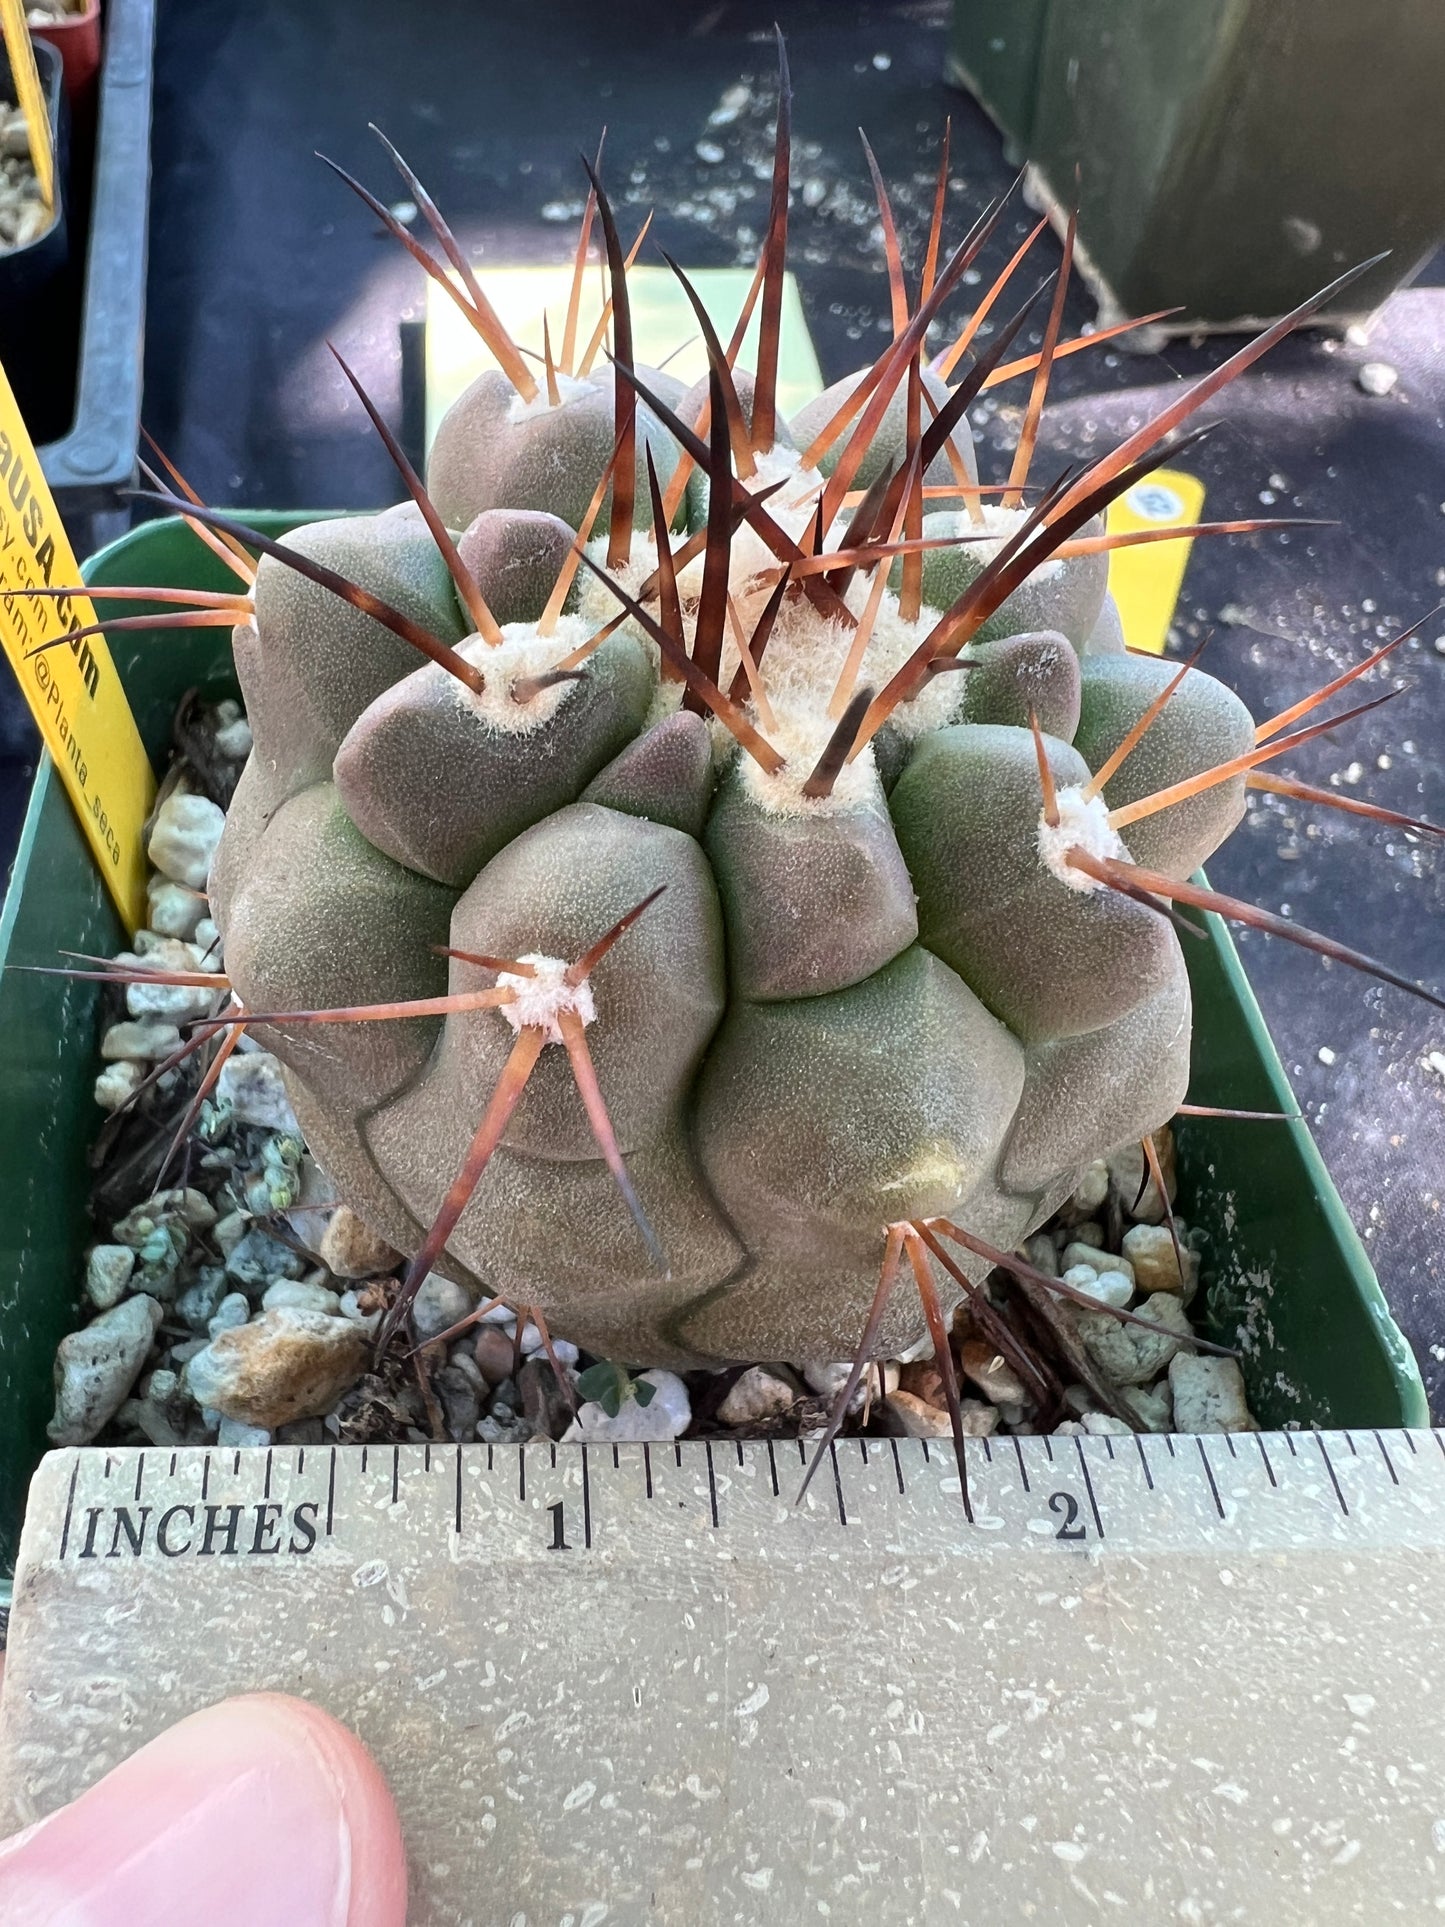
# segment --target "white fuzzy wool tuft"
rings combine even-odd
[[[638,599],[640,587],[657,568],[657,549],[650,530],[633,532],[628,561],[616,569],[608,568],[606,559],[608,543],[606,534],[594,537],[587,545],[586,553],[597,566],[604,568],[633,599]],[[611,589],[588,568],[580,564],[576,581],[578,610],[591,632],[616,618],[623,606]],[[625,631],[655,647],[640,625],[630,617],[622,626]],[[651,614],[656,615],[656,605],[647,605]],[[679,545],[679,537],[673,534],[674,549]]]
[[[560,1013],[574,1011],[585,1028],[596,1019],[595,1002],[587,979],[574,986],[566,982],[567,962],[537,954],[525,954],[519,961],[534,966],[534,975],[527,977],[508,972],[499,973],[497,983],[515,992],[513,1002],[500,1006],[501,1015],[518,1034],[525,1027],[543,1028],[549,1043],[560,1044],[564,1042],[558,1019]]]
[[[1033,510],[1026,508],[1010,509],[996,502],[982,504],[983,531],[987,531],[988,540],[971,539],[982,532],[967,511],[956,511],[957,534],[965,541],[970,553],[985,567],[993,561],[1005,545],[1026,522]],[[1057,575],[1065,565],[1055,559],[1037,566],[1031,573],[1031,580],[1046,581]]]
[[[738,761],[748,793],[772,815],[833,815],[878,796],[880,788],[871,746],[865,748],[853,761],[844,764],[829,795],[813,799],[802,795],[802,788],[833,733],[834,723],[818,711],[785,708],[776,710],[775,727],[767,733],[769,742],[786,758],[783,769],[770,775],[750,755],[740,751]]]
[[[514,394],[508,406],[508,422],[515,424],[534,419],[557,410],[549,399],[546,384],[542,381],[536,394],[529,402],[519,394]],[[555,377],[561,402],[555,407],[565,407],[569,402],[598,393],[596,384],[558,372]]]
[[[790,594],[777,615],[762,668],[762,680],[776,719],[765,725],[752,701],[744,702],[750,718],[788,761],[784,772],[769,778],[747,758],[749,788],[766,807],[777,813],[824,812],[848,807],[870,794],[877,781],[871,752],[845,766],[831,798],[812,800],[801,796],[801,787],[833,729],[829,706],[855,632],[821,615],[805,597]],[[881,690],[913,655],[939,620],[939,611],[924,606],[916,623],[903,620],[895,592],[884,590],[854,686]],[[745,635],[750,636],[764,610],[781,565],[745,524],[735,534],[730,557],[730,588]],[[758,462],[761,485],[787,475],[786,485],[768,503],[768,512],[797,539],[811,524],[823,478],[815,471],[798,469],[796,452],[777,448]],[[957,711],[964,686],[963,672],[939,674],[911,701],[896,706],[890,722],[910,741],[946,725]],[[615,574],[633,596],[656,568],[657,550],[651,531],[635,535],[627,563]],[[685,638],[690,652],[704,565],[700,556],[679,573],[678,583]],[[592,629],[616,615],[617,600],[600,580],[590,576],[581,589],[582,615]],[[991,539],[981,547],[990,554],[1020,525],[1024,511],[986,510]],[[732,621],[725,628],[718,682],[729,690],[741,663]],[[846,591],[849,610],[861,618],[874,585],[871,572],[859,571]],[[650,721],[673,711],[682,695],[678,684],[661,682]],[[719,753],[729,754],[733,742],[721,723],[713,726]],[[606,538],[598,537],[588,552],[602,564]],[[844,534],[842,521],[835,521],[828,540],[836,546]]]
[[[578,688],[576,681],[561,682],[520,703],[512,693],[518,680],[554,669],[589,638],[596,626],[577,614],[560,616],[551,635],[543,638],[532,623],[514,623],[503,626],[501,644],[490,645],[477,635],[459,645],[459,654],[482,671],[486,685],[480,696],[460,682],[454,683],[457,706],[492,728],[504,734],[528,734],[549,721]]]
[[[1088,895],[1106,886],[1088,874],[1069,865],[1067,851],[1077,846],[1098,859],[1127,859],[1127,848],[1109,821],[1109,810],[1101,795],[1085,800],[1081,787],[1069,786],[1057,791],[1058,825],[1049,825],[1041,811],[1038,834],[1038,850],[1045,867],[1069,889]]]

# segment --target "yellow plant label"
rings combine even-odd
[[[129,930],[143,926],[146,909],[143,827],[155,793],[153,774],[108,647],[100,635],[76,636],[98,619],[87,596],[38,597],[27,590],[79,583],[78,566],[4,372],[0,368],[0,639],[89,841],[99,869]]]
[[[0,20],[18,105],[25,116],[32,165],[39,183],[45,208],[50,212],[55,206],[54,167],[50,122],[22,0],[0,0]]]
[[[1132,647],[1159,655],[1164,651],[1193,541],[1184,537],[1176,541],[1159,541],[1116,549],[1110,553],[1109,588],[1118,606],[1126,642]],[[1204,485],[1186,472],[1160,469],[1117,498],[1107,512],[1106,525],[1109,535],[1197,523],[1205,497]]]

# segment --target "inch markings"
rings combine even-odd
[[[953,1452],[930,1449],[939,1441],[899,1439],[829,1443],[823,1475],[801,1496],[801,1470],[770,1441],[677,1441],[665,1457],[651,1446],[498,1445],[313,1449],[306,1458],[269,1449],[72,1452],[57,1490],[50,1555],[62,1562],[140,1558],[327,1558],[358,1539],[362,1515],[424,1522],[454,1559],[523,1558],[550,1551],[626,1560],[655,1534],[718,1534],[735,1557],[782,1548],[802,1561],[846,1531],[852,1549],[966,1556],[983,1545],[1049,1546],[1076,1557],[1114,1549],[1145,1554],[1186,1544],[1294,1546],[1354,1539],[1421,1541],[1445,1514],[1445,1453],[1421,1452],[1428,1435],[1362,1430],[1351,1458],[1343,1433],[1243,1438],[1232,1455],[1219,1437],[1136,1438],[1132,1451],[1105,1437],[1013,1438],[997,1453],[968,1438],[963,1493]]]

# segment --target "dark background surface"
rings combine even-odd
[[[654,238],[687,265],[751,263],[766,217],[775,15],[787,31],[794,78],[795,190],[790,254],[826,380],[871,360],[889,327],[886,281],[857,125],[864,124],[893,192],[906,252],[918,259],[944,116],[953,118],[952,239],[1012,174],[981,111],[941,82],[948,11],[942,0],[902,4],[540,4],[502,7],[441,0],[421,12],[375,1],[163,0],[159,31],[146,379],[146,422],[206,498],[217,504],[368,507],[396,498],[390,463],[324,348],[334,338],[393,422],[401,417],[398,317],[422,313],[422,275],[312,155],[326,150],[389,201],[404,193],[365,128],[375,119],[401,147],[484,265],[568,259],[576,222],[547,215],[581,204],[579,150],[608,126],[606,174],[631,226],[655,206]],[[1262,714],[1292,701],[1433,608],[1445,592],[1445,294],[1431,272],[1387,305],[1365,343],[1296,336],[1209,410],[1220,426],[1189,463],[1207,484],[1210,517],[1301,513],[1339,526],[1195,546],[1176,623],[1179,651],[1213,630],[1205,663]],[[1398,1318],[1418,1352],[1437,1415],[1445,1414],[1445,1015],[1283,943],[1244,932],[1240,947],[1289,1073]],[[1330,811],[1254,796],[1247,822],[1210,866],[1213,883],[1368,950],[1438,987],[1445,982],[1445,870],[1438,847]],[[1317,740],[1287,764],[1292,774],[1445,822],[1445,613],[1393,658],[1406,693],[1361,723]],[[1093,350],[1059,366],[1038,473],[1120,439],[1169,388],[1238,345],[1214,342],[1147,355]],[[1027,384],[1015,385],[977,422],[985,480],[1005,475]],[[8,864],[27,775],[23,746],[0,779],[0,854]],[[981,262],[980,292],[1033,221],[1021,202]],[[1362,393],[1355,374],[1364,360],[1389,361],[1400,380],[1383,398]],[[739,80],[749,83],[735,119],[709,124]],[[1065,324],[1076,333],[1094,306],[1076,285]],[[1260,1180],[1269,1182],[1269,1126],[1259,1131]],[[1038,244],[1039,273],[1058,263],[1056,242]],[[724,148],[720,163],[698,157],[699,141]]]

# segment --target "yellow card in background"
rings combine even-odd
[[[656,368],[666,362],[667,371],[689,386],[707,374],[707,357],[696,319],[678,280],[666,267],[639,264],[627,272],[636,362]],[[445,408],[485,369],[497,366],[490,352],[444,290],[428,283],[426,325],[426,431],[428,448]],[[572,278],[571,265],[489,268],[484,279],[488,298],[518,346],[541,351],[543,314],[548,315],[554,349],[560,341]],[[817,395],[823,384],[795,280],[790,272],[785,279],[779,343],[778,409],[786,417]],[[729,340],[754,275],[750,268],[706,268],[687,271],[724,344]],[[595,268],[585,280],[577,340],[585,345],[600,314],[604,295]],[[754,365],[760,316],[756,308],[737,360],[746,369]],[[608,365],[600,352],[593,369]]]
[[[22,0],[0,0],[0,23],[16,92],[16,102],[25,116],[31,158],[46,210],[51,212],[55,207],[54,160],[49,119]]]
[[[1108,584],[1119,610],[1126,642],[1132,647],[1155,654],[1163,654],[1192,545],[1190,538],[1135,545],[1111,551]],[[1191,524],[1199,521],[1206,491],[1201,481],[1181,471],[1160,469],[1115,500],[1106,514],[1108,534]]]
[[[102,875],[129,930],[144,926],[146,907],[143,829],[154,795],[154,777],[107,645],[98,634],[67,642],[62,639],[97,621],[88,597],[36,597],[25,592],[37,586],[65,586],[80,582],[77,564],[5,374],[0,369],[0,639],[80,819]]]

